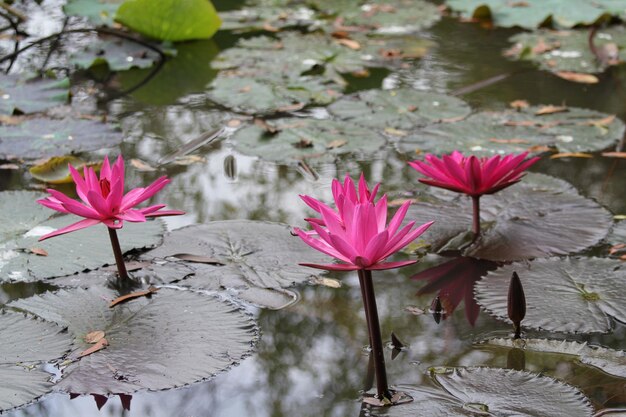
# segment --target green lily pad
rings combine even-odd
[[[603,150],[615,144],[623,137],[626,127],[621,120],[610,115],[592,110],[570,107],[558,112],[538,114],[542,111],[553,111],[554,107],[546,106],[532,106],[519,111],[509,110],[495,112],[491,111],[476,113],[460,121],[430,125],[413,130],[409,135],[402,137],[397,146],[400,151],[409,154],[427,152],[439,154],[448,153],[456,150],[478,154],[517,153],[528,150],[535,153],[551,150],[562,152],[587,152]]]
[[[307,7],[266,6],[264,7],[244,7],[240,9],[219,12],[223,23],[220,30],[236,30],[237,32],[266,30],[275,31],[297,27],[310,29],[321,24],[314,11]]]
[[[212,3],[207,0],[160,0],[156,3],[152,0],[126,0],[117,11],[115,20],[132,29],[146,36],[160,40],[172,41],[176,42],[199,39],[206,39],[212,37],[221,25],[221,21]]]
[[[611,247],[609,252],[612,257],[618,257],[626,260],[626,220],[621,220],[623,221],[616,222],[611,232],[607,238],[607,240]]]
[[[427,196],[409,208],[406,220],[415,220],[418,224],[435,219],[434,225],[420,237],[432,245],[432,251],[457,250],[464,247],[464,255],[495,261],[509,261],[575,253],[599,243],[607,234],[611,226],[611,214],[593,200],[582,197],[568,182],[545,175],[529,173],[521,182],[493,195],[485,195],[480,198],[481,229],[482,234],[479,240],[467,247],[471,240],[472,204],[469,197],[457,193],[433,191],[434,197]]]
[[[437,123],[445,119],[462,118],[470,115],[471,109],[467,103],[458,98],[442,94],[427,92],[423,92],[407,88],[393,90],[370,90],[344,97],[332,104],[328,108],[329,112],[340,119],[377,129],[386,129],[393,136],[407,135],[410,129],[430,123]]]
[[[22,314],[6,312],[0,314],[0,370],[0,379],[11,383],[5,383],[0,386],[0,412],[15,407],[28,403],[52,390],[51,375],[40,368],[41,363],[60,358],[71,349],[71,337],[60,327],[54,324],[26,317]]]
[[[476,300],[491,314],[498,318],[505,320],[507,316],[507,298],[509,281],[513,271],[517,272],[523,285],[528,308],[521,326],[536,329],[542,329],[551,331],[588,333],[607,332],[613,328],[611,317],[626,323],[626,291],[622,284],[626,278],[626,270],[623,262],[601,258],[548,258],[538,259],[528,264],[516,263],[505,266],[490,273],[475,285]]]
[[[594,43],[599,52],[607,55],[607,60],[598,60],[589,47],[589,32],[581,30],[553,31],[543,30],[527,33],[522,33],[515,35],[509,39],[515,45],[504,54],[515,59],[529,60],[538,64],[542,69],[554,72],[565,71],[580,73],[601,73],[611,65],[616,65],[626,59],[626,30],[623,26],[615,26],[599,30],[594,37]]]
[[[386,0],[373,2],[365,1],[360,4],[353,2],[354,6],[343,11],[341,15],[345,20],[344,24],[348,26],[358,26],[369,30],[376,34],[390,34],[394,35],[411,33],[428,28],[433,25],[441,19],[441,14],[436,5],[422,0]]]
[[[279,308],[294,302],[294,294],[284,290],[285,288],[308,281],[321,273],[310,268],[297,265],[302,262],[317,263],[329,261],[327,257],[311,250],[296,237],[291,235],[289,226],[276,223],[240,220],[214,222],[187,227],[170,232],[165,237],[161,246],[142,255],[141,259],[156,263],[157,279],[205,290],[218,290],[229,289],[237,293],[240,298],[265,307]],[[191,261],[184,259],[196,259]]]
[[[89,120],[67,118],[69,119],[56,119],[37,118],[24,121],[17,125],[0,125],[0,159],[11,159],[18,158],[33,159],[95,150],[115,146],[122,142],[123,136],[116,126]]]
[[[160,59],[160,55],[156,52],[137,43],[118,38],[106,38],[100,37],[91,42],[83,48],[72,53],[69,58],[70,63],[80,68],[89,68],[101,64],[106,64],[111,71],[120,71],[127,70],[131,68],[148,68],[153,66],[155,62]]]
[[[159,390],[182,386],[211,377],[237,364],[252,351],[258,335],[253,319],[231,303],[195,292],[162,288],[150,298],[140,297],[111,308],[108,302],[120,294],[103,287],[94,287],[87,290],[82,289],[62,290],[13,302],[10,306],[22,310],[66,327],[73,340],[72,362],[63,369],[63,378],[55,386],[55,390],[73,393],[109,395],[122,393],[129,394],[142,389]],[[86,334],[102,330],[108,343],[106,348],[81,358],[78,354],[93,346],[84,340]]]
[[[69,98],[69,79],[65,78],[57,80],[55,79],[33,79],[27,80],[15,75],[0,74],[0,114],[5,114],[10,115],[16,112],[21,113],[34,113],[43,111],[55,106],[67,103]]]
[[[542,339],[524,339],[519,343],[512,339],[497,338],[487,340],[480,345],[513,348],[521,348],[526,351],[530,351],[542,353],[551,353],[572,356],[577,360],[583,364],[597,368],[608,374],[621,378],[626,378],[626,352],[588,344],[574,341]]]
[[[587,399],[576,388],[551,378],[532,373],[498,368],[460,368],[438,367],[431,369],[431,376],[437,385],[433,388],[406,386],[399,386],[398,389],[409,394],[413,399],[411,403],[390,407],[374,407],[369,410],[372,416],[404,417],[425,415],[455,417],[484,415],[500,417],[512,416],[523,417],[549,416],[554,417],[591,417],[593,411]]]
[[[112,26],[115,15],[119,7],[125,0],[68,0],[63,9],[66,14],[72,16],[82,16],[88,18],[90,22],[96,25],[101,25]]]
[[[592,2],[585,0],[529,0],[521,1],[499,0],[446,0],[446,4],[453,10],[459,12],[464,19],[475,18],[488,18],[498,27],[511,27],[518,26],[530,30],[543,25],[550,24],[555,27],[568,28],[580,25],[591,25],[603,18],[609,16],[624,16],[626,9],[626,0],[596,0]]]
[[[69,215],[50,218],[56,213],[36,203],[36,199],[44,197],[41,193],[22,191],[0,191],[0,222],[0,281],[33,281],[71,274],[88,269],[94,269],[106,264],[114,264],[114,259],[107,231],[104,226],[98,225],[40,242],[36,242],[40,236],[78,220],[78,217]],[[142,223],[126,222],[118,232],[120,242],[123,252],[141,248],[153,247],[160,243],[164,230],[163,223],[159,220]],[[41,249],[48,255],[42,256]]]
[[[382,135],[370,129],[347,122],[294,118],[285,118],[266,122],[278,131],[271,133],[265,129],[256,125],[249,126],[241,129],[234,134],[231,139],[236,150],[244,154],[257,156],[268,161],[293,163],[303,159],[312,160],[333,160],[344,154],[372,155],[379,151],[385,144],[385,140]]]

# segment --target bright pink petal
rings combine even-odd
[[[49,189],[48,191],[56,200],[60,202],[67,211],[67,212],[75,214],[82,217],[90,218],[94,219],[98,219],[102,217],[97,211],[90,207],[84,205],[75,200],[68,197],[64,194],[58,191],[53,189]]]
[[[110,180],[108,181],[112,183],[110,162],[109,161],[108,156],[105,156],[100,171],[100,179],[105,179]]]
[[[106,202],[109,208],[110,212],[115,213],[113,212],[118,212],[121,206],[123,195],[124,180],[119,178],[113,183],[110,192],[106,199]]]
[[[111,213],[107,204],[105,200],[99,192],[92,190],[90,190],[87,195],[88,200],[90,204],[99,214],[103,218],[107,218],[111,217],[112,213]]]
[[[411,202],[407,201],[401,205],[401,206],[396,212],[389,224],[387,228],[390,236],[393,236],[399,228],[405,217]]]
[[[79,197],[83,202],[87,202],[86,193],[87,195],[88,189],[84,179],[76,169],[70,164],[67,165],[70,171],[71,176],[76,186],[76,192]]]
[[[186,212],[178,210],[162,210],[164,211],[160,211],[152,213],[144,214],[146,218],[147,217],[151,217],[172,216],[182,215],[186,214]]]
[[[139,204],[148,199],[158,192],[171,181],[165,176],[159,178],[147,187],[141,193],[137,195],[133,195],[133,199],[127,197],[133,190],[127,194],[123,200],[123,203],[120,210],[125,210],[129,208],[133,207]]]
[[[418,262],[417,260],[412,260],[408,261],[389,262],[385,263],[378,263],[370,266],[365,269],[369,270],[385,270],[398,268],[414,264]]]
[[[333,257],[344,260],[349,263],[349,259],[347,259],[339,252],[333,247],[311,236],[298,228],[294,228],[294,232],[308,245],[314,249]]]
[[[100,223],[100,220],[94,219],[84,219],[63,228],[57,230],[43,236],[38,239],[40,241],[53,237],[68,233],[89,227]]]
[[[49,197],[35,201],[38,203],[44,206],[53,210],[65,213],[69,213],[69,211],[56,199],[52,197]]]
[[[365,257],[376,262],[381,259],[383,259],[384,249],[388,242],[389,234],[386,230],[384,230],[368,242],[365,252]]]
[[[145,222],[146,218],[141,211],[137,210],[128,210],[124,212],[117,214],[116,217],[118,219],[133,222]]]

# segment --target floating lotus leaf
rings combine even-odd
[[[569,28],[579,25],[590,25],[605,17],[610,15],[623,17],[626,10],[626,0],[596,0],[592,2],[585,0],[529,0],[521,1],[499,0],[446,0],[446,4],[453,10],[459,12],[462,18],[489,18],[496,26],[505,27],[512,27],[517,26],[528,29],[533,29],[550,22],[555,27]]]
[[[435,223],[421,238],[432,245],[434,251],[464,248],[464,255],[496,261],[508,261],[574,253],[596,244],[605,237],[611,226],[611,214],[594,201],[583,197],[567,182],[545,175],[528,173],[521,182],[495,194],[481,197],[481,224],[482,236],[477,242],[467,247],[471,240],[472,204],[469,197],[451,192],[436,192],[437,197],[421,198],[429,202],[413,204],[409,209],[406,220],[416,220],[418,224],[435,219]]]
[[[626,220],[623,220],[616,223],[613,227],[613,229],[607,238],[607,240],[611,246],[609,252],[611,256],[618,257],[622,259],[626,259]]]
[[[101,163],[88,163],[77,157],[71,156],[64,156],[60,157],[53,157],[40,164],[30,167],[29,171],[32,176],[38,180],[51,184],[69,184],[74,183],[70,173],[68,165],[70,164],[80,171],[86,165],[94,167],[96,169],[100,168]]]
[[[188,285],[194,288],[210,290],[232,289],[239,293],[240,297],[260,305],[277,308],[295,301],[293,293],[285,292],[284,288],[307,281],[319,274],[312,269],[298,265],[303,262],[312,263],[328,261],[327,257],[312,250],[297,238],[291,235],[289,227],[283,224],[242,220],[213,222],[187,227],[170,232],[165,237],[161,246],[143,255],[142,259],[156,262],[159,277],[165,281],[180,281],[178,285]],[[189,254],[199,259],[193,262],[180,260],[185,258],[190,259]],[[164,272],[168,267],[171,273]],[[181,254],[189,255],[184,258]]]
[[[277,131],[273,134],[263,128],[256,125],[245,127],[236,132],[231,138],[233,142],[235,149],[244,154],[258,156],[265,160],[277,162],[295,162],[303,159],[332,160],[341,155],[350,153],[372,155],[381,149],[385,143],[384,136],[370,129],[348,122],[295,118],[286,118],[268,121]]]
[[[71,348],[71,337],[59,326],[39,320],[26,317],[22,314],[6,312],[0,314],[0,370],[0,379],[6,382],[0,385],[0,412],[29,402],[52,390],[51,375],[41,370],[39,365],[43,362],[61,358]]]
[[[286,111],[293,107],[297,109],[309,104],[328,104],[341,94],[321,83],[318,79],[310,77],[303,77],[298,80],[287,80],[281,83],[276,83],[270,80],[256,80],[252,78],[234,78],[219,76],[212,84],[211,90],[207,93],[210,100],[238,112],[249,114],[269,114]]]
[[[59,79],[24,79],[18,76],[12,75],[0,74],[0,114],[5,114],[10,115],[15,112],[22,113],[31,113],[40,112],[61,104],[67,103],[69,98],[69,81],[67,78]]]
[[[68,0],[63,9],[66,14],[72,16],[82,16],[88,18],[94,25],[105,25],[110,26],[114,24],[113,20],[120,5],[125,0],[108,0],[104,1],[100,0]]]
[[[266,7],[246,7],[236,10],[223,11],[219,13],[223,23],[220,30],[254,31],[263,30],[275,31],[295,27],[305,27],[311,29],[312,26],[320,25],[320,21],[317,19],[314,11],[307,7],[264,6]]]
[[[212,3],[205,0],[160,0],[156,3],[152,0],[126,0],[117,11],[115,20],[140,33],[154,39],[178,42],[199,39],[206,39],[212,37],[221,25],[221,21]]]
[[[38,118],[26,120],[17,125],[0,125],[0,159],[7,159],[20,158],[33,159],[95,150],[118,145],[123,139],[121,132],[113,125],[97,122],[92,120],[74,119],[53,119]]]
[[[378,34],[391,34],[410,33],[425,29],[431,26],[440,20],[441,14],[436,5],[422,0],[385,0],[383,1],[354,3],[353,7],[343,11],[341,15],[345,20],[344,24],[348,26],[358,26],[366,28]]]
[[[0,267],[0,281],[33,281],[71,274],[88,269],[94,269],[106,264],[114,264],[114,259],[108,234],[104,226],[98,225],[40,242],[36,240],[44,234],[68,225],[78,218],[69,215],[50,218],[54,213],[36,203],[36,199],[43,197],[42,193],[6,191],[0,193]],[[159,220],[142,223],[125,223],[123,228],[118,231],[121,247],[124,252],[136,249],[156,246],[161,240],[164,230],[163,223]]]
[[[521,348],[527,351],[531,351],[543,353],[550,353],[574,356],[577,360],[586,365],[595,367],[611,375],[622,378],[626,378],[626,352],[615,350],[574,341],[542,339],[523,339],[518,347],[518,341],[511,339],[495,338],[497,339],[489,339],[483,343],[487,346],[492,346],[512,348]]]
[[[100,286],[87,289],[62,290],[17,301],[10,305],[66,327],[73,338],[74,358],[93,345],[84,342],[85,335],[94,331],[103,331],[108,344],[104,349],[76,360],[63,369],[63,379],[54,386],[56,390],[73,393],[94,394],[132,393],[140,389],[159,390],[182,386],[208,378],[238,363],[252,351],[258,333],[251,317],[232,304],[216,298],[189,291],[162,288],[150,298],[140,297],[110,308],[108,302],[119,295],[113,291]]]
[[[505,266],[489,274],[475,285],[476,299],[489,313],[503,320],[507,317],[507,298],[509,282],[513,272],[517,272],[521,280],[525,293],[527,308],[526,314],[521,326],[552,331],[589,333],[610,331],[613,326],[611,317],[626,323],[626,290],[622,284],[626,278],[626,266],[620,261],[601,258],[549,258],[538,259],[529,263],[516,263]]]
[[[589,31],[585,30],[551,31],[543,30],[515,35],[509,39],[515,45],[504,54],[514,58],[535,61],[542,69],[554,72],[567,71],[581,73],[601,73],[608,67],[626,59],[626,29],[622,26],[614,26],[609,28],[599,30],[594,37],[594,43],[599,52],[607,55],[605,60],[598,60],[589,47]]]
[[[396,90],[368,90],[344,97],[327,107],[330,113],[343,120],[349,121],[372,128],[382,129],[387,128],[391,135],[407,135],[409,130],[428,123],[439,122],[444,119],[461,118],[469,115],[471,111],[469,105],[460,99],[442,94],[418,91],[413,89],[405,88]],[[399,130],[408,130],[404,132],[396,132]]]
[[[120,71],[127,70],[131,68],[148,68],[161,58],[158,53],[135,42],[118,38],[98,38],[71,54],[69,59],[72,64],[80,68],[88,68],[100,64],[106,64],[111,71]]]
[[[532,106],[519,111],[509,110],[498,112],[482,112],[474,114],[462,120],[450,123],[441,123],[422,127],[401,138],[397,146],[400,151],[412,155],[416,153],[427,152],[439,154],[449,153],[455,150],[480,154],[489,154],[519,152],[529,150],[536,153],[552,150],[560,152],[586,152],[603,150],[613,145],[624,136],[625,126],[621,120],[610,115],[591,110],[569,107],[563,111],[537,115],[542,111],[550,111],[554,107],[544,106]]]
[[[412,417],[424,415],[455,417],[485,415],[499,417],[515,416],[520,417],[536,417],[540,416],[561,417],[590,417],[593,411],[587,399],[576,388],[551,378],[528,372],[494,368],[449,368],[431,368],[431,376],[438,385],[437,388],[399,386],[398,389],[407,393],[413,398],[413,402],[396,406],[382,408],[376,407],[369,410],[373,416],[404,417]]]

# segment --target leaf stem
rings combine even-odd
[[[371,272],[372,271],[361,269],[358,273],[364,297],[364,305],[365,309],[374,364],[377,388],[378,399],[383,402],[391,401],[392,396],[388,387],[381,334],[374,289]]]
[[[474,236],[473,241],[476,241],[480,236],[481,229],[480,226],[480,201],[479,203],[480,196],[471,196],[473,205],[473,230]]]
[[[108,230],[115,259],[118,271],[119,278],[123,281],[128,281],[129,279],[127,271],[125,265],[121,249],[117,235],[116,230],[112,228],[107,228]]]

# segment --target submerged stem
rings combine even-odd
[[[121,249],[117,235],[116,230],[111,228],[107,228],[108,230],[115,258],[118,271],[119,278],[123,281],[125,281],[129,279],[128,275],[123,258]]]
[[[473,241],[477,240],[480,235],[480,204],[479,202],[480,196],[472,196],[473,210],[473,230],[474,236]]]
[[[372,355],[374,362],[378,399],[384,402],[391,401],[391,394],[388,387],[384,358],[384,354],[381,335],[371,271],[367,270],[359,270],[358,272],[364,298],[364,304],[369,333]]]

